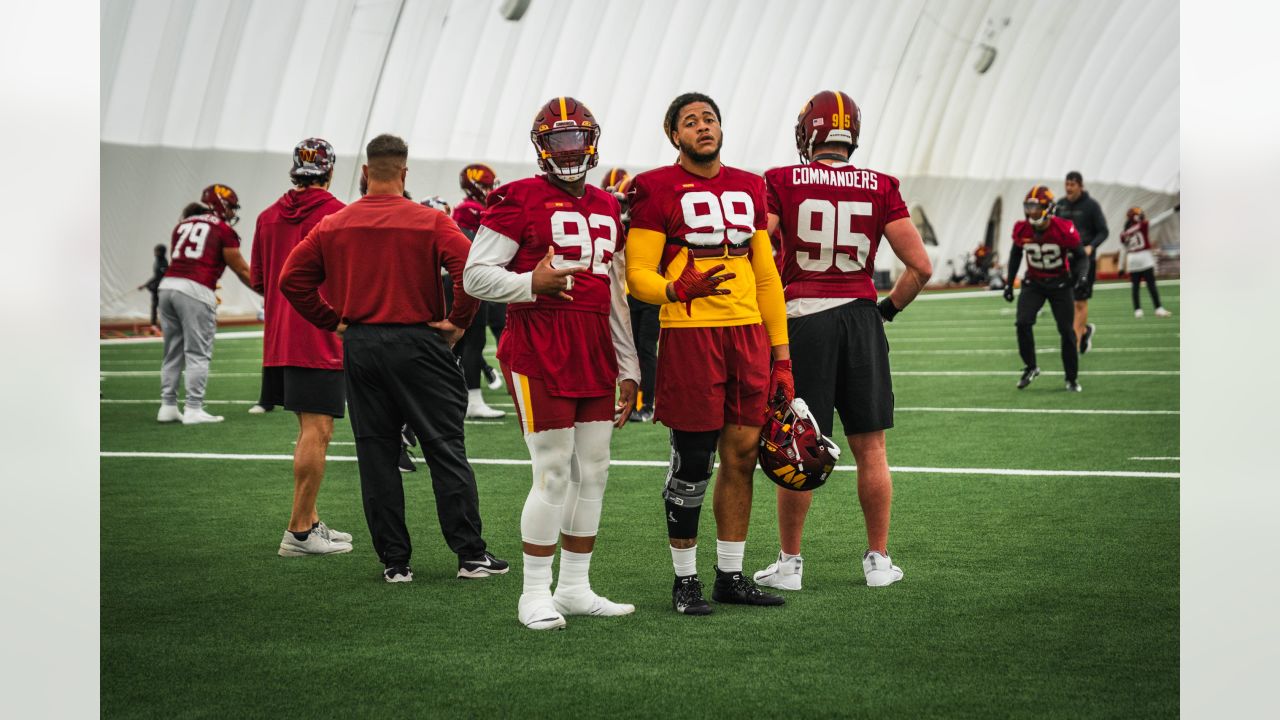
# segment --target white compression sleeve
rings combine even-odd
[[[566,428],[541,431],[528,434],[524,437],[532,459],[533,483],[522,512],[521,521],[521,531],[523,542],[545,546],[556,545],[570,479],[574,448],[574,430]]]
[[[610,458],[610,445],[613,426],[608,420],[575,424],[574,455],[574,472],[563,508],[561,530],[566,536],[593,537],[598,533],[604,493],[607,483]]]
[[[477,299],[503,303],[518,302],[529,302],[534,299],[532,288],[532,273],[515,273],[506,269],[506,265],[514,258],[519,247],[514,240],[482,225],[472,242],[463,274],[464,288],[467,293]]]
[[[619,369],[618,383],[629,378],[639,384],[641,377],[630,318],[630,308],[626,298],[625,282],[626,274],[625,254],[614,254],[610,269],[611,300],[610,319],[610,327]]]

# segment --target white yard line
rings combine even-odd
[[[101,370],[98,374],[105,377],[152,377],[160,375],[160,370],[119,371],[113,371]],[[232,372],[228,373],[224,372],[210,372],[208,377],[261,377],[261,372]]]
[[[1012,346],[1007,348],[993,349],[967,349],[891,350],[891,356],[898,355],[977,355],[1000,354],[1017,354],[1017,348]],[[1123,348],[1101,347],[1091,349],[1090,353],[1126,353],[1149,352],[1179,352],[1180,348],[1173,345],[1173,347],[1127,347]]]
[[[1002,468],[947,468],[900,466],[891,466],[890,471],[904,473],[1015,476],[1048,477],[1110,477],[1179,479],[1180,473],[1166,472],[1010,469]],[[293,455],[210,453],[133,452],[105,452],[100,452],[100,457],[107,458],[222,460],[255,461],[293,461]],[[469,458],[469,463],[478,465],[529,466],[531,461],[525,459]],[[668,467],[668,460],[611,460],[611,465],[630,467],[646,467],[663,468]],[[328,456],[326,460],[340,462],[354,462],[358,459],[353,456]],[[838,465],[835,469],[839,471],[854,471],[857,467],[852,465]]]
[[[1154,456],[1152,457],[1137,456],[1128,458],[1131,460],[1146,461],[1180,461],[1180,457],[1176,456],[1166,457],[1160,457]]]
[[[1179,410],[1116,410],[1094,409],[1047,409],[1025,408],[993,408],[935,407],[894,407],[896,412],[939,412],[962,413],[1007,413],[1030,414],[1086,414],[1109,415],[1181,415]]]
[[[147,337],[109,338],[100,339],[100,346],[114,346],[163,343],[163,337],[155,336]],[[263,330],[255,331],[232,331],[215,334],[215,341],[220,340],[263,339]]]
[[[915,301],[930,301],[994,297],[1000,297],[1003,290],[975,290],[973,291],[938,291],[925,293],[918,296]],[[1126,290],[1131,289],[1131,285],[1127,283],[1096,283],[1093,291]],[[1166,287],[1180,285],[1180,279],[1158,279],[1158,285]]]
[[[893,370],[891,374],[895,377],[906,376],[968,377],[973,376],[1005,376],[1014,377],[1020,375],[1021,370],[994,371],[905,371]],[[1169,370],[1122,370],[1100,371],[1083,371],[1079,373],[1081,377],[1092,376],[1179,376],[1181,371]],[[1041,375],[1063,375],[1062,371],[1043,370]]]

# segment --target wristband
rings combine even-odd
[[[892,303],[891,298],[887,296],[876,305],[883,319],[887,322],[892,322],[894,318],[901,311]]]

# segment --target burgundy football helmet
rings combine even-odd
[[[201,203],[207,207],[214,214],[223,219],[227,223],[233,226],[238,219],[237,212],[240,206],[238,201],[238,197],[234,190],[228,186],[221,184],[213,184],[203,190],[201,196]]]
[[[856,149],[861,125],[860,109],[847,94],[837,91],[821,91],[808,101],[798,116],[795,128],[796,146],[802,161],[806,163],[811,161],[814,146],[825,143],[844,143],[850,145],[850,154]]]
[[[1042,229],[1047,226],[1054,207],[1055,201],[1052,191],[1046,186],[1036,185],[1029,191],[1024,199],[1024,214],[1027,221],[1036,229]]]
[[[1126,213],[1126,227],[1145,221],[1147,219],[1144,210],[1140,207],[1135,206],[1128,209]]]
[[[460,186],[466,196],[484,205],[488,194],[499,184],[495,171],[487,165],[479,163],[474,163],[466,166],[460,173]]]
[[[840,450],[829,438],[823,436],[805,401],[797,397],[788,405],[780,396],[770,403],[769,416],[762,429],[760,442],[759,463],[765,474],[779,486],[795,491],[810,491],[825,484],[839,458]]]
[[[565,182],[576,182],[598,163],[597,146],[601,131],[593,115],[586,106],[572,97],[562,96],[550,101],[540,108],[534,119],[530,137],[538,153],[538,165],[541,170]]]
[[[293,166],[290,173],[291,178],[311,177],[320,178],[332,175],[336,159],[335,153],[331,144],[323,139],[314,137],[303,140],[296,145],[293,152]]]
[[[615,190],[619,189],[623,182],[629,178],[627,170],[620,168],[612,168],[606,172],[604,178],[602,179],[600,187],[605,190]]]

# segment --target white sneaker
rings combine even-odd
[[[1144,317],[1144,311],[1140,308],[1134,309],[1134,315],[1135,319],[1140,319]],[[1157,309],[1157,316],[1159,313],[1159,309]]]
[[[477,402],[470,402],[467,407],[466,416],[467,419],[497,419],[505,417],[507,412],[490,407],[482,401]]]
[[[194,408],[186,407],[181,420],[184,425],[188,425],[210,423],[218,423],[224,421],[225,417],[211,415],[202,408]]]
[[[555,609],[564,615],[584,615],[602,617],[613,617],[631,614],[636,610],[633,604],[615,603],[602,596],[597,595],[589,589],[584,592],[566,591],[562,592],[558,589],[552,598]]]
[[[157,422],[163,423],[176,422],[182,421],[183,416],[176,405],[164,405],[162,404],[157,415]]]
[[[564,628],[566,624],[565,618],[556,608],[551,595],[523,593],[520,598],[518,605],[518,616],[521,623],[528,628],[535,630],[548,630]]]
[[[323,521],[319,521],[317,527],[320,532],[325,535],[334,542],[351,544],[353,540],[352,534],[334,530],[326,525]]]
[[[297,540],[293,533],[286,530],[280,543],[278,554],[283,557],[298,557],[312,555],[321,555],[338,554],[351,552],[353,546],[349,543],[333,541],[327,534],[320,532],[318,527],[311,530],[304,541]]]
[[[1154,314],[1158,317],[1164,318],[1171,317],[1172,313],[1162,307],[1157,307]]]
[[[867,551],[863,558],[863,567],[868,587],[881,587],[889,585],[902,579],[904,574],[901,568],[893,565],[890,557],[874,551]]]
[[[248,414],[264,414],[268,411],[260,405],[256,404],[248,409]]]
[[[753,578],[756,583],[763,586],[784,590],[801,591],[803,567],[803,560],[800,555],[784,561],[781,550],[776,561],[764,569],[755,573]]]

